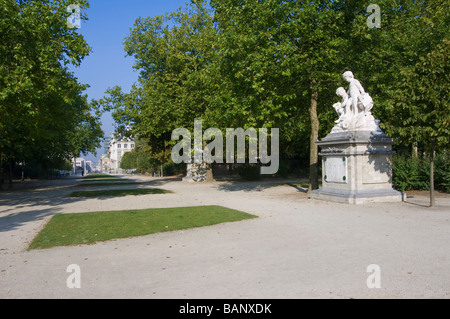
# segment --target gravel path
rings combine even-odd
[[[418,193],[403,203],[349,205],[310,200],[302,188],[270,182],[219,182],[208,184],[191,184],[172,178],[124,177],[147,183],[128,187],[161,187],[175,193],[98,199],[68,198],[78,180],[71,178],[55,181],[40,182],[32,188],[0,193],[0,298],[450,298],[450,195],[437,196],[435,208],[428,208],[426,194]],[[54,214],[129,209],[193,206],[195,205],[220,205],[258,215],[256,219],[180,231],[176,231],[73,247],[59,247],[43,250],[26,251],[28,245]],[[68,277],[67,266],[77,264],[81,272],[81,289],[68,289],[66,282]],[[366,281],[371,274],[366,271],[370,264],[379,265],[381,272],[381,288],[368,289]]]

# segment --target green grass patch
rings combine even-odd
[[[106,174],[91,174],[86,176],[82,178],[86,180],[93,179],[120,179],[120,177],[110,175]]]
[[[80,182],[85,183],[90,183],[107,182],[117,182],[123,179],[119,178],[120,177],[112,177],[104,179],[106,178],[91,179],[83,180]]]
[[[220,206],[199,206],[195,207],[167,208],[137,210],[64,214],[60,214],[53,216],[46,226],[36,237],[27,249],[44,249],[59,246],[67,246],[93,243],[115,239],[142,236],[155,233],[179,230],[213,225],[226,222],[232,222],[255,218],[256,216]]]
[[[162,189],[156,188],[146,188],[144,189],[123,189],[107,190],[85,191],[77,191],[70,194],[69,197],[73,197],[77,198],[82,197],[96,197],[113,196],[115,197],[120,196],[139,195],[156,194],[160,194],[171,193],[173,192]]]
[[[88,183],[80,184],[73,186],[76,187],[88,187],[105,186],[113,186],[128,185],[132,185],[143,184],[139,182],[119,182],[109,181],[111,182],[106,182]]]

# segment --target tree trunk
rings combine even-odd
[[[9,189],[12,189],[13,187],[13,173],[12,169],[13,165],[12,166],[13,162],[13,158],[10,158],[9,163]]]
[[[309,179],[309,184],[310,182],[308,193],[313,190],[318,189],[318,148],[315,142],[317,141],[319,128],[319,122],[317,114],[318,91],[316,87],[316,80],[312,78],[311,85],[312,93],[311,93],[310,116],[311,125],[310,142],[310,156]]]
[[[3,191],[4,176],[3,173],[3,155],[1,151],[1,148],[0,150],[0,191]]]
[[[435,142],[434,138],[431,139],[430,156],[430,207],[436,206],[435,205],[435,199],[434,180],[434,156]]]
[[[212,164],[206,164],[206,182],[214,182],[213,172],[212,168]]]
[[[45,163],[41,163],[41,167],[42,173],[41,171],[42,177],[42,179],[47,180],[49,177],[47,166],[47,164]]]
[[[413,141],[412,148],[412,157],[414,158],[418,158],[418,143],[416,140],[414,143]]]

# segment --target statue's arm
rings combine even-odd
[[[361,94],[366,94],[366,93],[360,82],[357,80],[355,80],[355,83]]]
[[[346,105],[349,98],[348,99],[348,95],[344,96],[343,96],[342,100],[341,105],[344,106]]]

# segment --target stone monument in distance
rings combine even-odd
[[[318,199],[344,203],[357,204],[372,202],[389,202],[402,200],[402,193],[392,188],[392,157],[394,153],[392,149],[393,139],[385,135],[379,127],[379,121],[375,120],[371,112],[373,105],[373,100],[349,70],[342,75],[349,84],[348,91],[341,87],[337,89],[336,94],[342,98],[341,102],[336,103],[333,105],[339,117],[330,134],[316,143],[322,151],[318,154],[322,157],[322,187],[311,192],[310,197],[314,199]]]

